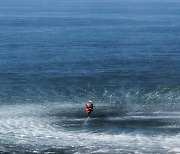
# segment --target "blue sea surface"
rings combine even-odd
[[[104,153],[180,153],[180,53],[180,0],[175,0],[75,0],[51,0],[33,0],[29,1],[19,0],[0,0],[0,153]],[[90,98],[94,103],[94,109],[90,118],[86,118],[85,104]]]

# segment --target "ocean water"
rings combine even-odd
[[[79,154],[90,153],[94,154],[137,153],[169,153],[173,154],[180,153],[180,0],[174,0],[65,0],[33,0],[29,1],[19,0],[0,0],[0,153],[72,153]],[[94,110],[90,118],[86,118],[85,104],[91,98],[94,103]]]

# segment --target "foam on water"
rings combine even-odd
[[[165,135],[160,134],[148,135],[142,133],[138,134],[131,131],[127,132],[116,132],[112,134],[107,131],[88,130],[93,125],[101,125],[100,121],[104,120],[100,118],[72,118],[68,119],[57,115],[55,116],[49,116],[48,112],[52,111],[52,107],[48,105],[46,107],[41,105],[27,105],[21,106],[15,105],[17,106],[3,106],[0,110],[1,110],[0,125],[0,138],[2,146],[5,143],[6,143],[6,146],[2,147],[1,150],[5,147],[6,151],[13,151],[8,145],[18,144],[27,147],[29,146],[29,150],[32,150],[32,147],[38,151],[47,150],[45,149],[49,147],[53,147],[56,149],[64,147],[72,147],[79,153],[90,152],[98,153],[102,152],[106,153],[111,152],[115,153],[124,152],[131,152],[144,153],[153,151],[162,153],[171,151],[172,152],[180,152],[178,148],[180,145],[180,134],[178,133],[171,135]],[[104,118],[108,121],[119,120],[117,121],[132,119],[148,119],[161,118],[161,114],[156,113],[151,116],[146,115],[142,116],[134,115],[132,114],[126,117],[116,117]],[[180,113],[172,114],[169,113],[166,118],[167,118],[176,119]],[[77,127],[77,124],[79,129],[70,130],[64,128],[69,126],[73,127]],[[63,108],[69,109],[68,106]],[[99,130],[102,126],[98,126]],[[74,121],[79,123],[73,123]]]
[[[89,118],[90,117],[88,117],[84,120],[83,125],[87,125]]]
[[[180,0],[126,0],[60,0],[33,0],[29,1],[19,0],[1,0],[0,13],[0,126],[0,152],[31,153],[116,153],[178,153],[180,145],[180,112],[180,59],[179,51],[180,47],[179,8]],[[94,100],[94,108],[91,119],[85,117],[85,102],[90,99]]]

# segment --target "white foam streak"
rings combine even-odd
[[[180,152],[180,149],[177,147],[180,147],[180,134],[163,136],[161,135],[149,136],[132,133],[110,134],[106,132],[100,132],[98,133],[85,131],[75,130],[69,131],[60,126],[53,125],[53,118],[46,117],[45,114],[42,117],[42,113],[48,111],[44,108],[39,106],[39,108],[29,105],[31,106],[18,107],[20,106],[8,107],[1,107],[0,128],[0,139],[10,143],[22,144],[35,145],[50,146],[57,147],[61,146],[88,147],[87,149],[92,149],[96,152],[111,152],[118,153],[122,150],[129,149],[127,150],[132,151],[138,153],[148,152],[154,149],[161,149],[167,151],[176,152]],[[88,128],[88,123],[91,119],[87,118],[84,124]],[[176,116],[180,114],[176,114],[171,116]],[[143,116],[138,118],[144,118]],[[96,148],[92,147],[96,145]],[[83,126],[83,120],[82,123]]]

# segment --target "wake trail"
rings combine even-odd
[[[87,125],[90,118],[91,117],[87,117],[83,123],[83,125]]]

